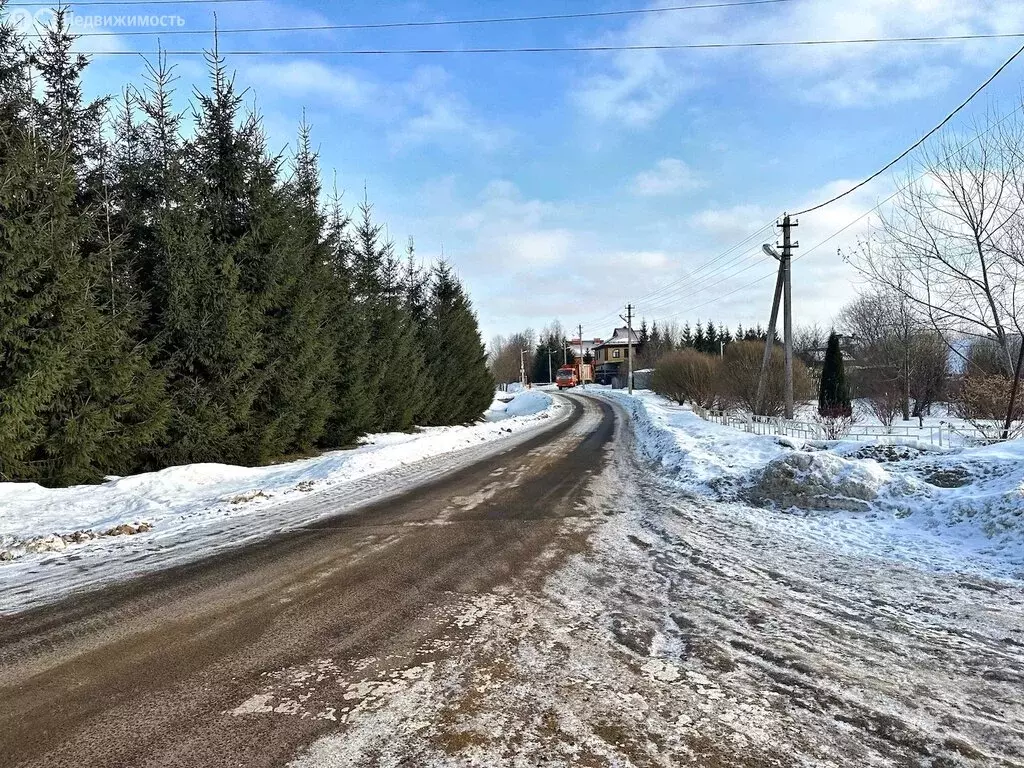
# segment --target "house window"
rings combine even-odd
[[[619,358],[620,356],[620,351],[616,349],[612,351],[612,357],[615,358]]]

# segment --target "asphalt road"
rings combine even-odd
[[[608,404],[572,397],[574,413],[557,427],[501,454],[387,501],[203,561],[124,583],[0,621],[0,753],[4,766],[282,766],[321,734],[338,731],[335,707],[317,709],[315,700],[294,704],[294,717],[262,717],[251,714],[270,710],[258,692],[286,671],[357,665],[367,677],[386,678],[389,666],[401,671],[412,647],[426,664],[442,663],[452,644],[439,642],[428,654],[421,650],[432,635],[452,637],[452,619],[468,595],[487,594],[507,583],[541,579],[586,545],[585,526],[571,525],[571,518],[596,515],[586,486],[604,464],[616,421]],[[473,624],[471,617],[455,621],[455,630]]]

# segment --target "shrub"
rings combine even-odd
[[[681,404],[688,402],[706,408],[713,407],[717,398],[719,358],[698,352],[692,349],[685,349],[667,353],[658,362],[652,378],[652,390]]]
[[[734,342],[727,347],[721,363],[718,389],[723,406],[741,408],[751,413],[755,412],[758,386],[764,349],[763,343],[754,341]],[[783,414],[785,405],[785,377],[783,349],[778,346],[774,349],[768,372],[763,401],[760,410],[760,415],[775,416]],[[814,390],[813,383],[806,367],[797,357],[793,359],[793,376],[794,398],[797,402],[811,398]]]
[[[1007,412],[1012,381],[1011,377],[996,373],[973,372],[963,377],[954,400],[954,405],[957,415],[971,423],[988,437],[995,438],[1000,435]],[[1014,406],[1010,436],[1015,437],[1020,435],[1024,428],[1024,399],[1019,394]]]
[[[905,393],[901,390],[901,382],[898,373],[890,369],[882,367],[877,367],[864,372],[861,378],[861,392],[870,410],[888,430],[892,425],[902,408]]]

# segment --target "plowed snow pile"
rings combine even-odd
[[[1024,440],[970,449],[933,449],[926,446],[880,446],[856,442],[806,443],[792,438],[752,435],[735,428],[703,421],[690,410],[644,390],[631,396],[621,391],[601,390],[601,396],[614,398],[630,411],[638,451],[685,495],[741,502],[769,512],[781,512],[791,517],[793,528],[823,538],[844,549],[868,549],[887,556],[947,568],[980,569],[992,574],[1024,578]]]

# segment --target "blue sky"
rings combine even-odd
[[[262,114],[275,147],[291,143],[304,107],[313,125],[328,183],[333,168],[350,205],[361,199],[363,185],[400,248],[411,234],[425,260],[444,252],[467,282],[486,337],[560,319],[567,328],[583,321],[585,335],[608,335],[620,306],[632,300],[645,318],[765,323],[773,280],[742,287],[774,268],[759,248],[767,234],[705,266],[783,211],[807,207],[877,169],[940,119],[1022,43],[1017,39],[924,45],[904,44],[704,51],[362,57],[313,55],[228,57]],[[1023,32],[1024,4],[1014,0],[792,0],[761,5],[564,21],[405,29],[222,35],[221,49],[271,50],[640,44]],[[209,29],[215,9],[222,29],[472,18],[649,7],[629,0],[507,0],[372,3],[268,2],[207,5],[72,6],[78,15],[180,14],[186,30]],[[827,323],[854,291],[855,273],[836,256],[869,230],[866,218],[794,264],[795,321]],[[799,256],[886,198],[908,165],[844,200],[801,219]],[[983,110],[1005,113],[1019,104],[1022,69],[1015,64],[951,128],[964,131]],[[113,92],[142,74],[138,59],[97,55],[86,77],[91,93]],[[80,40],[82,51],[153,50],[156,38],[119,36]],[[206,78],[200,58],[177,58],[181,97]],[[207,35],[164,37],[169,49],[207,47]],[[132,29],[112,25],[102,31],[121,33]]]

